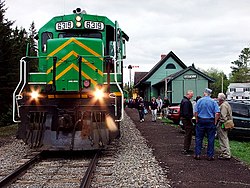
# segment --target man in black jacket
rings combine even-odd
[[[185,131],[184,143],[184,147],[183,154],[189,154],[193,151],[189,149],[191,148],[190,147],[192,138],[193,126],[192,120],[193,116],[193,108],[192,104],[190,100],[193,96],[193,92],[192,90],[188,90],[182,100],[180,106],[180,114],[181,120],[183,124]]]

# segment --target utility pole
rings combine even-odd
[[[224,74],[222,72],[222,78],[221,76],[222,82],[221,87],[221,91],[223,94],[223,83],[224,79],[223,81],[224,77]]]
[[[132,65],[130,65],[128,66],[129,72],[129,91],[131,88],[131,73]]]

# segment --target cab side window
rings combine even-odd
[[[105,73],[109,72],[110,73],[114,73],[114,63],[111,57],[115,56],[114,55],[114,28],[112,26],[108,25],[106,25],[106,38],[105,53],[104,51],[106,58],[105,56],[104,67],[104,71]]]
[[[42,35],[42,39],[41,43],[42,47],[41,45],[42,52],[46,52],[47,50],[47,42],[48,40],[53,38],[53,33],[49,32],[43,32]]]

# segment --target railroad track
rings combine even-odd
[[[0,187],[25,187],[29,186],[42,187],[78,187],[85,188],[90,187],[93,173],[99,157],[101,151],[86,153],[74,152],[47,152],[33,153],[21,161],[26,161],[17,169],[0,180]]]
[[[86,188],[90,187],[93,173],[94,169],[95,170],[99,155],[100,155],[100,151],[97,151],[90,163],[88,168],[81,182],[80,187],[81,188]]]
[[[33,165],[42,159],[43,152],[34,153],[33,151],[33,153],[28,156],[28,158],[26,155],[26,159],[23,160],[27,162],[25,162],[15,170],[11,173],[2,179],[1,179],[0,183],[0,187],[5,187],[13,182],[21,176],[27,170]]]

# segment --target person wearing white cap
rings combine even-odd
[[[220,114],[220,110],[218,105],[216,101],[215,101],[210,97],[212,92],[212,90],[208,88],[206,88],[204,92],[204,96],[200,99],[198,101],[195,107],[196,128],[195,147],[195,154],[194,158],[198,160],[201,159],[201,153],[202,145],[205,134],[207,134],[208,143],[207,152],[207,160],[212,161],[210,160],[214,160],[214,144],[216,129],[216,124],[219,118]]]

